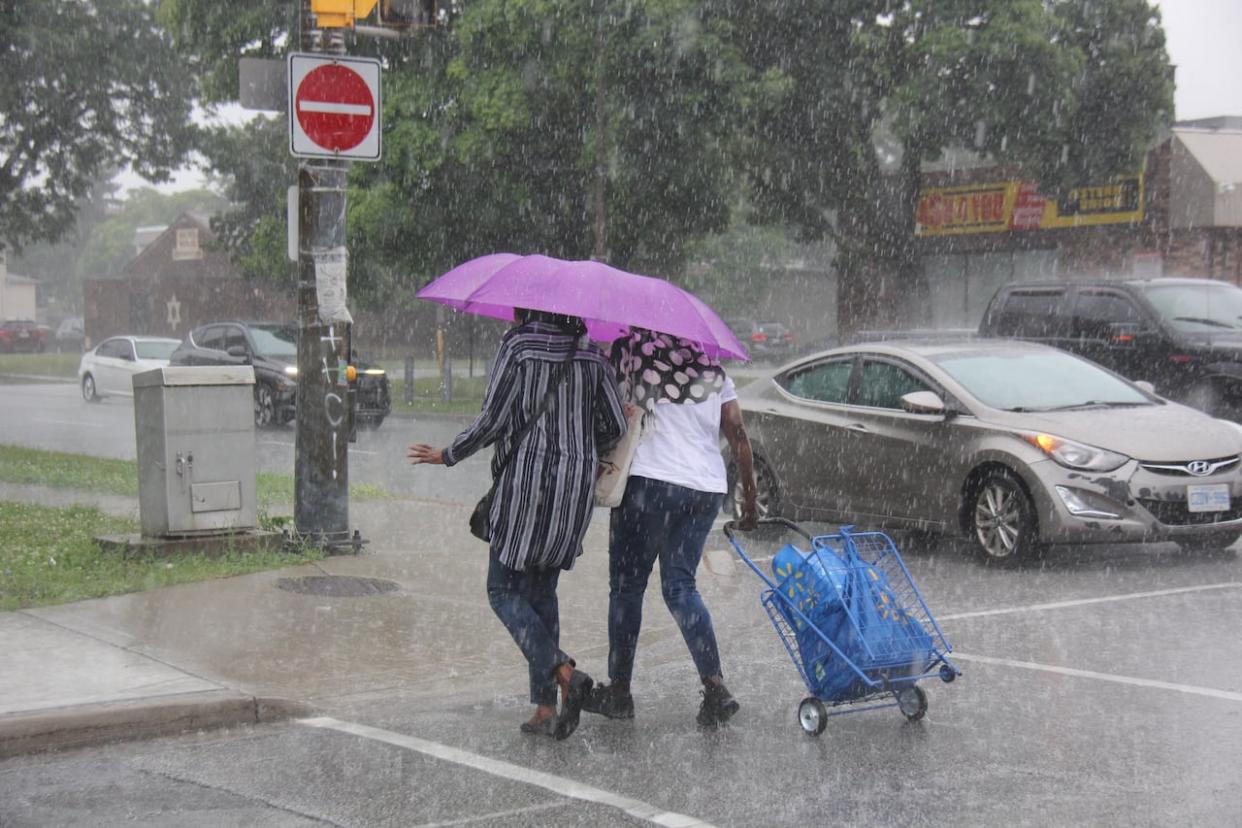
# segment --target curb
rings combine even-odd
[[[9,372],[0,372],[0,377],[5,377],[20,380],[47,383],[74,384],[78,381],[75,378],[62,376],[32,375]]]
[[[316,715],[316,710],[302,703],[284,699],[252,696],[226,690],[217,690],[27,712],[0,715],[0,759],[27,754],[173,735],[185,732],[247,724],[256,724]]]

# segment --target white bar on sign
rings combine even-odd
[[[300,111],[309,112],[317,112],[352,115],[371,115],[372,109],[371,105],[352,104],[318,101],[303,100],[298,102]]]

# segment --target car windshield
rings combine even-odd
[[[1144,287],[1145,294],[1160,316],[1178,330],[1193,333],[1204,333],[1234,330],[1242,330],[1242,289],[1230,284],[1215,282],[1205,282],[1201,284],[1153,285]]]
[[[139,341],[135,343],[138,358],[143,359],[168,359],[180,343],[174,340],[167,341]]]
[[[1043,411],[1104,406],[1151,405],[1152,401],[1135,387],[1090,363],[1067,354],[1053,351],[1045,352],[989,351],[965,353],[950,353],[933,359],[937,365],[981,402],[995,408],[1014,411]]]
[[[284,326],[271,325],[269,326],[251,326],[250,330],[257,352],[265,357],[281,359],[296,359],[297,353],[297,330]]]

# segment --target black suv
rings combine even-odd
[[[1024,283],[1000,287],[986,310],[978,331],[981,336],[1019,338],[1055,346],[1092,360],[1132,380],[1151,382],[1160,394],[1219,417],[1236,420],[1242,417],[1242,289],[1221,281],[1191,278],[1163,278],[1143,280]]]
[[[255,422],[260,428],[287,423],[295,417],[298,330],[294,325],[276,323],[218,322],[201,326],[191,331],[170,357],[171,365],[252,365],[255,373]],[[378,427],[391,410],[389,384],[385,371],[354,360],[357,376],[355,383],[355,423],[363,426]]]

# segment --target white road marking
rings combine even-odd
[[[950,657],[956,660],[1020,668],[1082,678],[1086,678],[1141,687],[1160,689],[1232,701],[1242,702],[1242,693],[1133,677],[1030,662],[960,653],[955,651]]]
[[[309,100],[300,100],[298,104],[298,109],[303,112],[316,112],[337,114],[369,116],[373,112],[371,105]]]
[[[316,717],[298,720],[299,724],[342,732],[390,744],[487,773],[505,779],[542,788],[558,795],[614,807],[636,818],[671,828],[712,828],[711,824],[693,817],[663,810],[655,806],[575,781],[411,736],[355,723],[341,721],[330,717]]]
[[[521,816],[537,812],[543,812],[559,808],[568,807],[570,803],[563,801],[542,803],[525,807],[476,815],[459,819],[420,824],[411,828],[448,828],[482,822],[492,823],[507,817]]]
[[[1061,609],[1103,603],[1107,603],[1215,590],[1242,588],[1242,582],[1226,582],[1143,592],[1130,593],[1048,603],[935,616],[939,622],[968,619],[1000,615]]]

